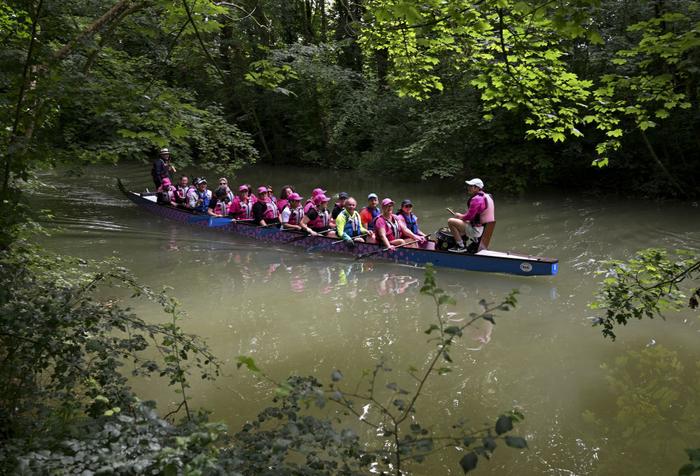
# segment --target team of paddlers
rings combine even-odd
[[[170,173],[176,171],[171,163],[168,149],[162,149],[153,167],[152,174],[157,193],[158,203],[179,207],[217,217],[228,217],[235,221],[249,222],[258,226],[276,226],[286,230],[298,230],[313,236],[321,235],[341,239],[351,245],[357,242],[380,243],[389,250],[404,246],[435,249],[435,242],[419,229],[417,216],[413,213],[413,202],[409,199],[402,200],[399,211],[395,213],[394,202],[390,197],[379,200],[378,194],[370,193],[367,197],[367,205],[358,212],[356,199],[345,192],[338,193],[333,208],[329,210],[330,198],[322,188],[315,188],[307,199],[298,194],[292,185],[284,185],[277,198],[270,185],[261,185],[255,189],[249,184],[240,184],[234,194],[226,178],[220,178],[216,189],[212,193],[205,178],[197,177],[191,183],[188,176],[182,175],[176,185],[171,182]],[[466,181],[469,193],[468,210],[463,214],[450,211],[454,216],[447,221],[449,229],[455,240],[449,251],[458,252],[475,251],[478,244],[483,232],[483,224],[495,222],[493,198],[483,192],[484,184],[479,178]]]

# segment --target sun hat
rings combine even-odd
[[[249,191],[247,186],[245,185],[240,185],[238,189],[239,192],[245,191],[247,192]]]
[[[339,199],[347,199],[349,198],[349,194],[346,192],[340,192],[338,196]]]
[[[367,197],[368,200],[374,199],[378,199],[378,197],[376,193],[370,193]]]
[[[163,148],[159,150],[159,155],[169,155],[170,153],[168,149],[167,148]]]
[[[394,204],[394,202],[393,200],[389,198],[384,198],[381,203],[382,207]]]
[[[412,201],[409,199],[404,199],[401,203],[401,205],[402,207],[408,205],[413,206]]]
[[[303,197],[298,194],[299,193],[294,192],[288,196],[287,199],[289,201],[299,201],[303,199]]]
[[[326,193],[326,190],[324,190],[320,188],[315,188],[312,192],[312,197],[314,197],[318,195],[321,195]]]
[[[481,189],[485,188],[484,187],[484,184],[482,180],[478,178],[473,178],[473,179],[465,181],[466,184],[468,185],[475,186]]]
[[[268,188],[265,186],[259,186],[257,190],[258,195],[259,194],[266,193],[268,192]]]
[[[318,205],[322,203],[324,203],[330,201],[330,198],[328,197],[324,194],[319,194],[321,195],[316,195],[313,199],[314,204]]]
[[[162,181],[162,185],[165,186],[171,186],[172,184],[169,178],[163,178]]]

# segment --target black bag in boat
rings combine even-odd
[[[156,197],[158,205],[159,204],[170,204],[170,198],[167,192],[157,192]]]
[[[436,249],[442,251],[446,251],[450,248],[456,246],[456,242],[449,228],[445,227],[437,231],[435,235],[437,241],[436,245]],[[478,252],[479,243],[480,239],[478,241],[469,243],[467,247],[467,252],[472,254]],[[466,236],[462,236],[463,242],[468,243],[469,241]]]

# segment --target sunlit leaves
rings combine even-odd
[[[653,318],[661,315],[664,310],[677,310],[685,304],[685,296],[680,284],[687,279],[692,279],[700,273],[700,257],[694,252],[677,250],[674,256],[663,250],[657,249],[646,249],[638,252],[634,258],[626,261],[613,260],[602,262],[602,269],[597,273],[604,277],[601,287],[591,308],[605,310],[605,315],[594,320],[594,325],[603,325],[603,336],[615,339],[615,325],[625,325],[631,319]]]
[[[593,11],[600,5],[596,2],[572,2],[565,5],[539,6],[507,0],[473,3],[418,0],[411,2],[422,18],[407,20],[407,1],[373,0],[368,3],[370,21],[364,31],[362,42],[365,49],[387,51],[392,67],[389,77],[398,94],[421,100],[439,93],[450,73],[465,74],[471,85],[480,91],[485,120],[490,120],[497,109],[522,112],[528,138],[563,142],[570,137],[583,137],[582,123],[592,124],[607,137],[620,138],[631,130],[620,126],[621,120],[631,118],[634,125],[643,131],[657,125],[651,118],[667,119],[672,108],[689,107],[688,97],[677,85],[692,76],[693,65],[683,57],[700,46],[700,31],[684,14],[671,12],[631,25],[629,32],[642,35],[633,48],[619,50],[609,62],[623,70],[604,75],[595,82],[577,76],[567,56],[572,55],[571,41],[586,41],[591,45],[604,45],[606,40],[592,26]],[[598,167],[607,164],[609,155],[620,148],[622,142],[616,139],[601,141],[596,147]]]

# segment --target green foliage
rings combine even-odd
[[[635,43],[612,54],[598,55],[599,45],[607,46],[596,26],[605,26],[610,18],[635,18],[631,16],[611,14],[621,8],[619,4],[583,0],[554,4],[503,0],[474,3],[460,2],[374,0],[367,3],[368,19],[360,42],[368,55],[381,52],[387,55],[389,66],[388,79],[399,94],[422,100],[432,95],[444,94],[445,86],[456,81],[463,87],[470,84],[479,91],[486,121],[493,120],[496,110],[522,111],[522,120],[527,127],[525,136],[532,139],[547,139],[556,142],[583,137],[587,123],[603,133],[596,147],[598,165],[607,164],[610,153],[619,149],[626,131],[621,121],[631,116],[634,126],[643,131],[670,116],[672,109],[697,107],[697,55],[700,38],[697,31],[697,10],[660,12],[650,19],[614,26],[617,31],[605,31],[614,43],[620,36],[619,28],[627,28]],[[579,52],[592,53],[585,61],[604,71],[600,79],[587,68],[578,68],[575,58],[583,56]],[[681,9],[688,3],[681,2],[673,7]]]
[[[4,468],[9,470],[13,466],[18,473],[31,474],[83,474],[88,473],[111,474],[197,474],[210,473],[218,468],[218,450],[215,444],[224,430],[221,425],[207,423],[202,419],[179,425],[174,425],[160,418],[151,403],[136,402],[127,412],[73,422],[64,439],[57,442],[45,437],[34,441],[15,439],[0,450],[0,462],[4,462]]]
[[[686,453],[687,453],[690,460],[690,463],[685,464],[679,471],[678,474],[680,476],[689,476],[698,472],[700,472],[700,449],[686,449]]]
[[[86,419],[116,416],[137,406],[137,400],[131,391],[122,372],[128,364],[132,375],[158,375],[183,388],[190,368],[196,368],[204,379],[218,376],[219,363],[198,338],[183,333],[176,323],[181,315],[176,302],[164,293],[156,293],[138,284],[128,273],[113,262],[98,264],[38,252],[35,248],[20,241],[0,253],[0,343],[0,376],[5,383],[0,390],[0,440],[43,440],[59,441],[76,431],[75,425]],[[172,320],[169,324],[148,324],[118,304],[115,299],[96,299],[96,293],[111,287],[122,289],[159,303]],[[162,363],[145,357],[142,352],[151,345],[164,356]],[[183,393],[181,405],[187,405],[187,396]]]
[[[596,300],[589,306],[594,309],[605,309],[605,316],[594,319],[594,325],[603,325],[603,335],[614,340],[616,336],[614,330],[616,325],[626,325],[630,319],[654,318],[662,315],[663,310],[679,310],[686,302],[686,297],[681,287],[681,283],[695,278],[700,271],[700,260],[697,254],[691,251],[677,250],[674,257],[662,249],[647,249],[637,253],[634,259],[626,261],[612,260],[602,263],[604,269],[598,272],[604,279]],[[692,307],[697,291],[694,291],[688,304]]]

